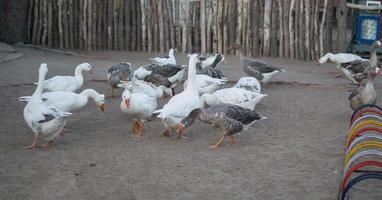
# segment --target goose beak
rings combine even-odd
[[[125,104],[128,110],[130,107],[130,99],[125,99]]]
[[[89,71],[90,75],[91,74],[95,73],[93,71],[93,69],[92,67]]]
[[[377,67],[376,69],[376,73],[379,75],[382,75],[382,73],[381,69]]]
[[[223,62],[226,66],[227,63],[224,57],[223,57],[221,62]]]
[[[183,124],[179,124],[177,130],[176,129],[177,133],[182,133],[185,127],[185,125]]]
[[[104,111],[105,105],[103,104],[98,107],[103,111]]]

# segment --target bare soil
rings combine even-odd
[[[50,150],[27,150],[23,148],[32,142],[33,134],[24,121],[22,112],[25,104],[17,101],[17,97],[32,94],[35,86],[31,84],[37,80],[38,67],[41,62],[48,63],[49,77],[58,74],[73,74],[75,65],[87,61],[95,67],[96,75],[85,74],[86,82],[83,88],[93,88],[110,96],[111,90],[105,81],[107,68],[123,59],[131,62],[136,66],[147,62],[147,58],[154,54],[118,52],[91,52],[85,57],[70,56],[26,48],[16,48],[25,55],[20,59],[0,64],[0,91],[2,95],[0,102],[0,128],[0,199],[27,199],[31,200],[74,199],[156,199],[273,199],[310,199],[319,200],[336,199],[343,167],[345,140],[348,123],[352,112],[348,105],[347,99],[349,86],[347,79],[334,79],[333,72],[338,72],[331,63],[318,68],[314,62],[304,62],[287,59],[263,58],[268,62],[284,65],[289,72],[275,76],[274,82],[263,86],[263,93],[270,94],[258,105],[257,110],[269,119],[256,123],[248,134],[241,135],[239,143],[233,146],[227,141],[220,149],[212,150],[207,147],[221,138],[221,134],[207,125],[198,122],[184,133],[188,138],[181,142],[174,137],[165,137],[160,134],[165,130],[160,121],[155,119],[146,123],[143,136],[135,141],[131,135],[132,122],[129,117],[119,111],[120,98],[107,99],[105,112],[101,112],[92,101],[68,120],[67,127],[72,131],[56,139],[54,148]],[[352,199],[382,199],[382,183],[377,181],[365,181],[351,191]],[[230,80],[235,80],[244,74],[238,66],[238,58],[229,55],[227,66],[221,66]],[[181,63],[187,63],[187,58],[183,55],[179,55]],[[379,95],[382,89],[378,87]]]

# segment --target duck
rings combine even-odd
[[[274,66],[260,60],[256,60],[245,56],[244,52],[246,52],[244,48],[239,44],[235,44],[228,48],[231,49],[238,49],[238,50],[240,54],[240,64],[244,72],[249,76],[255,77],[257,79],[262,83],[268,83],[272,77],[276,74],[280,72],[284,72],[287,71],[283,68],[278,66]]]
[[[58,109],[65,112],[70,112],[78,110],[84,107],[88,102],[89,98],[93,99],[93,100],[98,107],[103,111],[104,111],[105,99],[105,95],[103,94],[98,93],[96,90],[92,89],[86,89],[84,90],[78,94],[73,92],[63,91],[58,91],[46,92],[41,95],[42,101],[49,104],[54,106]],[[29,96],[21,96],[23,97],[19,97],[19,101],[29,101],[31,97]]]
[[[256,105],[265,97],[269,95],[265,94],[257,93],[241,88],[231,87],[233,88],[226,88],[218,90],[211,94],[203,94],[200,99],[202,105],[206,107],[219,104],[222,103],[227,103],[239,106],[247,109],[254,110]]]
[[[120,82],[121,81],[130,81],[132,77],[132,67],[131,63],[125,62],[121,62],[120,64],[114,65],[108,69],[107,78],[109,84],[112,88],[112,96],[110,97],[114,97],[114,90],[119,87],[117,86]]]
[[[26,148],[35,149],[38,145],[39,140],[40,136],[44,137],[48,142],[48,143],[42,146],[46,147],[52,147],[53,141],[61,132],[66,123],[66,117],[73,115],[69,112],[64,112],[59,110],[55,106],[43,101],[41,96],[43,91],[43,86],[46,75],[48,72],[47,63],[41,63],[39,70],[39,76],[37,86],[33,94],[30,98],[23,111],[23,115],[26,123],[30,129],[34,132],[34,137],[32,145]]]
[[[154,64],[161,65],[165,65],[169,64],[176,65],[176,61],[175,56],[176,52],[175,49],[171,48],[169,51],[169,52],[168,56],[163,56],[159,57],[149,58],[150,61]]]
[[[379,68],[375,68],[377,69],[372,70],[368,73],[367,80],[367,82],[365,86],[361,85],[352,90],[351,93],[348,98],[350,107],[354,110],[355,110],[359,107],[365,104],[375,104],[377,100],[377,96],[376,92],[374,88],[374,80],[376,76],[376,75],[380,75],[382,74]]]
[[[124,82],[121,84],[119,84],[119,87],[123,87],[125,89],[122,94],[122,100],[120,106],[121,111],[133,117],[134,122],[132,130],[135,137],[139,137],[143,134],[144,122],[148,120],[152,116],[153,112],[157,109],[157,99],[161,98],[165,95],[171,95],[171,90],[162,86],[157,87],[153,84],[138,80],[131,82]]]
[[[197,74],[196,77],[196,83],[198,88],[199,94],[200,95],[207,93],[211,94],[212,93],[219,89],[220,89],[228,82],[226,81],[228,80],[224,79],[213,78],[207,75],[201,74]],[[187,81],[185,81],[183,87],[184,85],[184,90],[187,86]]]
[[[178,135],[182,135],[185,129],[190,126],[198,119],[203,122],[211,125],[219,130],[223,131],[223,135],[221,139],[215,144],[210,146],[210,148],[215,149],[221,146],[227,136],[231,137],[232,144],[237,144],[236,135],[241,132],[246,131],[250,127],[257,121],[262,120],[267,118],[258,113],[254,110],[247,109],[236,105],[222,103],[206,108],[197,108],[191,111],[188,116],[181,120],[180,124],[178,126],[177,131]]]
[[[222,62],[225,64],[226,64],[225,58],[221,53],[217,53],[215,54],[198,54],[198,59],[197,66],[199,69],[203,69],[207,67],[210,67],[215,68],[218,64]]]
[[[259,93],[261,93],[261,85],[259,81],[256,78],[252,77],[241,77],[237,82],[234,87],[238,88],[242,88],[252,92]]]
[[[150,82],[158,86],[162,85],[172,89],[173,93],[174,96],[175,94],[174,88],[179,84],[183,82],[185,78],[185,74],[187,69],[187,65],[178,65],[166,64],[168,65],[163,65],[161,66],[157,65],[151,66],[153,65],[146,65],[141,67],[137,70],[138,72],[134,74],[135,80],[143,80],[147,82]]]
[[[197,54],[189,55],[189,58],[187,86],[182,92],[175,95],[171,97],[169,101],[164,105],[162,109],[154,111],[158,118],[160,118],[166,129],[162,134],[166,136],[171,136],[171,130],[176,129],[182,119],[186,117],[193,109],[198,108],[200,104],[200,100],[199,93],[196,82],[196,72]],[[179,136],[178,139],[182,139]]]
[[[354,84],[360,84],[366,77],[367,79],[367,74],[372,70],[377,67],[378,63],[377,52],[376,54],[377,49],[381,47],[381,42],[377,40],[372,43],[372,44],[370,48],[370,56],[369,60],[365,59],[360,59],[345,63],[341,63],[338,67],[340,69],[344,72],[345,76],[349,78]]]
[[[69,91],[74,92],[81,88],[84,82],[84,77],[83,79],[82,71],[88,71],[89,73],[93,73],[92,70],[92,66],[88,63],[83,63],[78,65],[75,69],[75,71],[74,76],[55,76],[47,80],[45,80],[43,86],[44,90],[51,91]]]

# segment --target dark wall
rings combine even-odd
[[[28,4],[29,0],[0,0],[0,42],[6,42],[12,44],[19,42],[25,42],[27,39],[27,32],[26,28],[27,22],[27,16]]]

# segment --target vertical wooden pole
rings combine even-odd
[[[264,36],[263,41],[264,39],[263,53],[264,55],[269,56],[270,54],[270,41],[271,23],[271,10],[272,0],[265,0],[264,9],[264,26],[263,24],[264,30]]]

